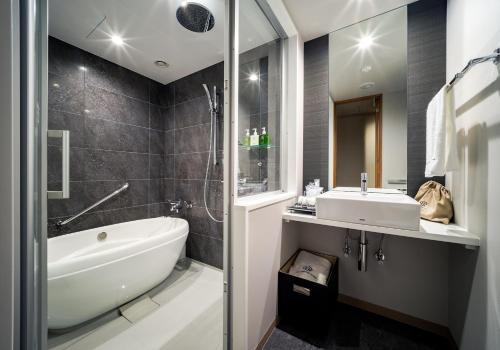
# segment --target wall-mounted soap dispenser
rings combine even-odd
[[[249,129],[245,129],[245,135],[243,139],[243,146],[249,147],[250,145],[250,131]]]
[[[253,128],[253,133],[250,137],[250,146],[258,146],[259,144],[259,136],[257,132],[257,128]]]
[[[266,131],[266,127],[262,127],[262,132],[259,138],[259,145],[263,147],[268,146],[269,144],[269,136]]]

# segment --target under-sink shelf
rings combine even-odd
[[[319,219],[315,216],[285,212],[283,215],[283,220],[287,221],[294,221],[329,226],[359,230],[413,238],[423,239],[446,242],[450,243],[463,244],[468,248],[474,248],[480,245],[480,237],[472,233],[460,226],[453,224],[447,225],[420,219],[420,231],[392,228],[339,221]]]

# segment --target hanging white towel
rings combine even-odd
[[[447,171],[457,170],[458,164],[458,158],[456,140],[455,111],[453,90],[446,84],[440,90],[433,98],[428,105],[426,119],[427,123],[426,130],[426,158],[425,177],[444,176]]]

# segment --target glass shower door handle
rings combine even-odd
[[[62,191],[47,191],[47,195],[48,199],[66,199],[70,198],[70,158],[70,134],[69,130],[48,130],[47,138],[58,138],[62,139]]]

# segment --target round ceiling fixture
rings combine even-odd
[[[365,82],[360,85],[360,89],[366,90],[367,89],[373,88],[375,85],[375,83],[373,82]]]
[[[168,68],[169,66],[169,64],[165,61],[161,60],[157,60],[153,63],[158,67],[163,68]]]
[[[183,2],[176,12],[176,17],[178,21],[182,26],[191,31],[199,33],[209,32],[215,25],[215,19],[213,15],[207,8],[202,5],[197,3],[187,2]]]

